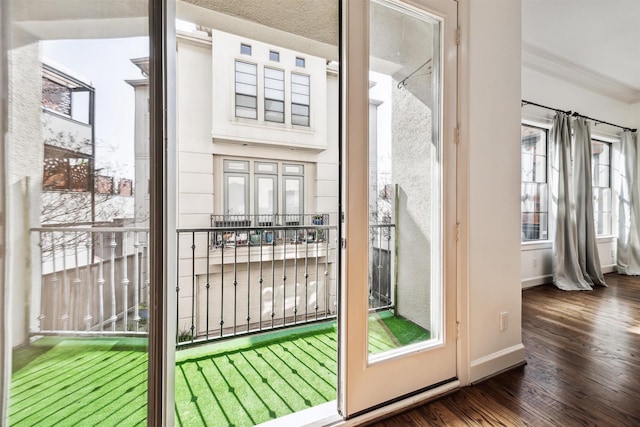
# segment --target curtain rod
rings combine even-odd
[[[576,117],[581,117],[590,120],[599,124],[605,124],[611,126],[620,128],[626,131],[636,132],[638,130],[635,128],[631,128],[614,124],[609,122],[604,121],[592,118],[570,110],[563,110],[556,108],[549,107],[541,104],[535,103],[530,101],[522,100],[520,105],[523,107],[527,105],[530,105],[550,110],[567,114]]]

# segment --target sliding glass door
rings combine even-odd
[[[2,111],[4,160],[2,165],[7,206],[3,213],[8,236],[1,244],[5,273],[2,278],[2,357],[12,365],[3,364],[3,403],[6,418],[0,424],[19,425],[56,424],[64,425],[141,424],[147,420],[148,330],[153,317],[149,311],[151,293],[148,184],[149,180],[149,46],[147,1],[121,1],[118,5],[63,0],[56,3],[2,1],[3,59]]]

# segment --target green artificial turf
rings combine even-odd
[[[227,340],[189,348],[176,352],[175,391],[176,424],[180,426],[250,426],[336,399],[337,338],[335,321],[305,326]],[[15,426],[123,426],[146,425],[147,361],[146,340],[127,338],[58,338],[48,337],[38,340],[29,346],[15,351],[10,403],[10,425]],[[394,316],[390,311],[370,315],[370,352],[377,353],[428,338],[428,332],[408,321]]]
[[[187,349],[177,354],[176,371],[176,426],[250,426],[336,399],[337,367],[337,338],[335,322],[328,322]],[[370,315],[369,330],[370,353],[378,353],[429,338],[429,332],[402,318],[394,317],[392,312],[382,312]]]
[[[146,340],[127,338],[61,338],[47,337],[36,341],[28,347],[16,350],[13,355],[14,361],[10,397],[9,421],[11,426],[70,426],[74,425],[101,426],[131,426],[146,425],[147,375],[147,363]]]

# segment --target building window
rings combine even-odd
[[[300,215],[304,214],[304,166],[300,164],[292,164],[275,162],[223,159],[224,187],[223,191],[224,215],[257,215],[257,223],[267,225],[276,223],[294,225],[302,223]],[[285,219],[277,219],[273,217],[285,214]]]
[[[240,53],[244,55],[248,55],[251,56],[252,54],[252,49],[251,45],[245,44],[244,43],[240,45]]]
[[[304,68],[305,66],[305,58],[297,57],[296,58],[295,63],[296,67]]]
[[[48,109],[69,117],[71,117],[71,111],[72,93],[70,89],[47,78],[43,77],[42,80],[42,106]]]
[[[277,163],[254,162],[255,188],[255,212],[258,216],[263,217],[258,220],[261,222],[268,222],[277,212],[278,201],[277,182],[278,167]]]
[[[597,235],[607,235],[611,234],[612,222],[612,203],[611,180],[611,144],[602,141],[592,140],[592,167],[593,201],[595,229]]]
[[[304,212],[303,206],[304,194],[303,188],[304,178],[304,168],[302,165],[288,164],[283,164],[283,184],[284,204],[283,209],[285,215],[290,216],[302,215]]]
[[[295,125],[308,126],[310,125],[309,121],[310,91],[310,76],[294,73],[293,73],[291,75],[291,123]]]
[[[547,149],[548,131],[541,128],[523,125],[521,134],[521,241],[548,240],[548,201],[547,166]]]
[[[236,104],[235,113],[237,117],[252,119],[257,119],[257,65],[239,61],[235,61],[235,100]]]
[[[89,176],[90,160],[82,158],[65,158],[45,157],[44,161],[43,180],[43,190],[63,190],[77,192],[89,192]]]
[[[249,214],[249,161],[224,160],[224,212],[228,215],[244,215]]]
[[[284,71],[265,67],[264,83],[265,85],[264,93],[265,121],[284,123]]]
[[[271,50],[269,53],[269,59],[270,61],[279,62],[280,60],[280,56],[279,52]]]

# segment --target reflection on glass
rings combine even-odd
[[[408,345],[442,337],[441,276],[441,214],[439,140],[439,52],[440,28],[438,22],[425,15],[385,2],[371,2],[370,17],[370,69],[369,198],[369,325],[368,332],[369,354],[377,354]]]
[[[257,181],[258,215],[272,214],[276,213],[274,201],[276,200],[275,195],[275,177],[259,177]]]
[[[9,168],[12,172],[8,223],[14,238],[9,251],[17,261],[10,265],[8,286],[13,296],[10,318],[12,361],[8,425],[144,425],[147,417],[147,351],[149,284],[149,249],[148,245],[149,193],[148,61],[147,8],[144,1],[122,1],[117,6],[88,2],[59,1],[53,9],[36,2],[20,2],[19,14],[10,29],[12,44],[9,49]]]
[[[301,203],[302,194],[301,190],[302,178],[285,178],[285,213],[289,215],[302,214]]]
[[[228,202],[227,211],[229,214],[242,215],[248,213],[246,204],[247,182],[247,178],[244,176],[234,176],[232,175],[227,177],[228,195]]]

